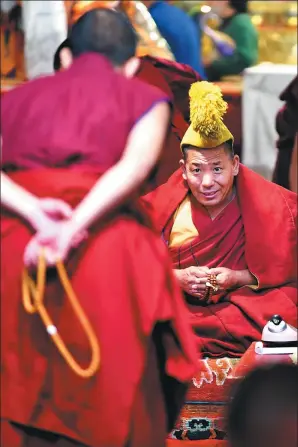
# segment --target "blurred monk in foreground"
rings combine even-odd
[[[297,434],[297,420],[298,412],[297,397],[298,387],[297,376],[298,368],[296,364],[282,363],[280,364],[269,364],[265,366],[258,367],[249,373],[244,379],[239,381],[234,392],[233,391],[228,416],[228,421],[229,447],[282,447],[296,447],[298,439]]]
[[[169,126],[170,100],[166,94],[134,77],[140,61],[135,57],[137,38],[131,25],[124,15],[106,8],[87,12],[73,27],[69,35],[73,59],[71,66],[59,73],[31,81],[9,92],[3,97],[1,107],[1,130],[3,138],[1,192],[1,250],[1,427],[2,445],[12,447],[80,446],[95,447],[163,447],[183,403],[187,385],[195,371],[196,357],[193,336],[179,288],[173,276],[166,248],[153,230],[148,216],[135,200],[159,158]],[[64,68],[69,64],[63,59]]]
[[[189,318],[193,325],[198,341],[198,350],[203,345],[203,354],[214,357],[231,356],[240,357],[252,342],[260,339],[263,327],[273,314],[278,313],[289,323],[295,326],[297,321],[297,195],[264,179],[241,164],[233,149],[233,136],[222,120],[227,107],[218,86],[203,81],[192,85],[190,92],[191,123],[181,142],[182,156],[179,168],[167,182],[145,197],[144,201],[151,206],[157,227],[171,256],[175,275],[184,293],[189,312]]]

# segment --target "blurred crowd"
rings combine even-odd
[[[258,57],[258,35],[248,13],[248,0],[232,0],[206,1],[207,14],[200,10],[191,16],[170,2],[153,0],[144,2],[153,18],[161,34],[167,41],[174,55],[177,62],[188,64],[201,75],[201,77],[210,81],[216,81],[226,76],[239,75],[246,68],[256,64]],[[204,32],[208,35],[214,46],[214,50],[204,58],[202,54],[202,38]],[[215,32],[206,25],[206,18],[216,15],[220,22],[217,32]]]
[[[237,384],[232,396],[227,418],[228,431],[230,440],[230,447],[293,447],[297,446],[297,383],[297,365],[284,363],[259,367],[253,370],[241,381]]]
[[[257,63],[258,57],[258,35],[248,12],[248,0],[232,0],[206,1],[203,8],[196,9],[192,12],[188,13],[168,0],[144,0],[136,3],[145,5],[155,23],[160,34],[167,44],[173,56],[177,62],[189,65],[204,79],[215,81],[227,76],[240,75],[244,69]],[[22,2],[9,0],[1,2],[1,22],[5,30],[2,45],[2,52],[1,75],[7,78],[15,77],[15,68],[12,61],[15,51],[14,36],[17,41],[16,46],[21,48],[23,44],[22,33],[17,32],[22,29]],[[131,2],[110,2],[99,2],[106,3],[110,6],[115,3],[117,8],[124,8],[126,13],[130,14]],[[206,57],[202,52],[203,42],[207,38],[212,43]],[[150,55],[164,57],[159,44],[155,46],[155,54]],[[215,18],[218,25],[216,31],[209,26],[209,21]],[[68,16],[71,10],[71,6],[77,2],[65,2]],[[86,6],[88,2],[78,2]],[[15,36],[10,31],[16,31]],[[133,24],[139,28],[138,23]]]

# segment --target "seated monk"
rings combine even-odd
[[[164,447],[167,434],[172,428],[183,403],[185,392],[197,365],[194,340],[179,287],[174,278],[167,250],[134,199],[159,157],[169,125],[170,109],[167,94],[132,77],[140,62],[135,56],[137,37],[131,25],[121,13],[102,9],[87,12],[71,29],[70,38],[74,60],[67,70],[28,82],[4,95],[1,104],[1,130],[3,138],[1,192],[1,445],[9,447],[47,447],[52,444],[58,447]],[[86,231],[88,235],[80,247],[74,248]],[[66,201],[63,208],[54,198]]]
[[[212,357],[229,356],[241,356],[253,341],[260,339],[263,326],[273,314],[281,314],[288,323],[296,325],[297,277],[297,229],[296,225],[297,211],[297,195],[266,180],[239,163],[239,157],[233,153],[233,136],[221,120],[228,106],[223,100],[219,87],[204,81],[192,85],[190,92],[191,123],[181,143],[183,157],[179,164],[181,168],[172,175],[168,182],[144,197],[143,203],[151,208],[159,231],[171,255],[174,271],[184,293],[189,312],[189,318],[197,335],[198,349],[203,349],[204,354]]]

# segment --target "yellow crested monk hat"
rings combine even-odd
[[[223,122],[223,117],[227,110],[228,104],[224,101],[221,90],[217,85],[204,81],[200,81],[191,85],[189,92],[190,102],[190,119],[191,123],[182,140],[181,145],[181,150],[186,146],[192,146],[204,149],[209,149],[217,147],[230,140],[234,141],[234,137]]]

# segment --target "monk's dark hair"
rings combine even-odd
[[[233,140],[231,139],[224,143],[224,146],[225,150],[231,159],[233,159],[235,155],[233,145]],[[187,151],[192,148],[194,148],[191,146],[184,146],[182,149],[184,159],[188,158],[187,157]],[[199,147],[198,149],[200,149]],[[207,148],[206,150],[208,150]]]
[[[104,8],[98,8],[87,12],[74,24],[70,30],[68,38],[74,58],[83,54],[92,52],[100,54],[106,57],[115,66],[121,66],[131,58],[135,56],[138,40],[137,35],[132,25],[126,16],[122,12]]]
[[[69,39],[67,38],[60,44],[56,51],[54,55],[53,66],[53,67],[55,71],[59,71],[61,68],[61,61],[60,57],[61,51],[65,48],[69,48],[67,49],[71,50],[71,47]]]
[[[268,430],[279,429],[277,421],[280,422],[280,430],[282,430],[282,422],[287,421],[289,417],[296,420],[298,383],[297,378],[298,367],[294,364],[281,363],[279,364],[269,364],[260,366],[248,373],[244,379],[238,381],[232,392],[232,399],[230,403],[227,415],[227,426],[228,436],[232,447],[250,447],[260,445],[259,433],[266,431],[270,425]],[[259,427],[255,426],[259,423]]]
[[[237,13],[247,13],[248,11],[248,0],[229,0],[229,3],[232,8],[236,10]]]

